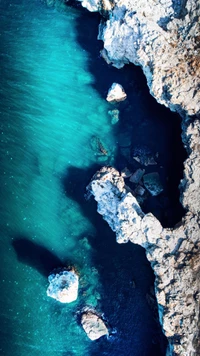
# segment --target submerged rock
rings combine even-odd
[[[123,101],[127,98],[127,96],[123,88],[120,84],[117,83],[113,83],[111,87],[108,92],[106,100],[113,103]]]
[[[156,172],[151,173],[146,174],[143,176],[143,180],[145,188],[149,191],[152,196],[156,196],[160,194],[163,190],[163,187],[160,180],[159,174]]]
[[[105,147],[105,146],[99,137],[95,135],[93,135],[90,140],[90,145],[92,149],[95,153],[96,155],[101,156],[106,156],[108,155],[108,151]]]
[[[119,122],[119,115],[120,113],[118,109],[112,109],[114,110],[109,110],[108,113],[111,117],[111,122],[113,125]]]
[[[145,170],[143,169],[137,169],[131,176],[129,180],[130,180],[130,182],[137,184],[140,182],[145,172]]]
[[[147,166],[152,165],[156,165],[157,163],[155,159],[156,155],[146,146],[142,146],[140,147],[134,147],[132,151],[132,153],[133,159],[142,165]]]
[[[108,330],[104,322],[101,317],[94,312],[92,311],[87,311],[82,314],[81,321],[82,326],[88,337],[92,340],[96,340],[105,335],[109,335]]]
[[[62,269],[63,270],[58,270],[58,272],[54,272],[49,275],[48,280],[50,284],[47,290],[47,296],[53,298],[62,303],[68,303],[72,302],[76,300],[78,295],[78,279],[79,279],[77,274],[74,270],[70,270]]]

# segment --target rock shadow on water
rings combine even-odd
[[[60,259],[45,247],[34,242],[30,240],[27,237],[19,235],[21,236],[16,236],[12,242],[12,245],[16,253],[17,258],[20,262],[37,270],[42,275],[47,278],[51,271],[53,271],[55,268],[64,267]]]
[[[96,203],[93,198],[87,202],[84,198],[85,188],[98,167],[94,166],[86,171],[76,167],[70,167],[66,172],[62,179],[63,189],[67,197],[78,203],[83,214],[92,224],[96,230],[92,236],[85,234],[92,248],[91,265],[97,269],[99,277],[99,282],[101,286],[101,298],[97,305],[97,310],[103,313],[110,326],[111,334],[107,340],[104,336],[91,344],[91,355],[126,356],[142,356],[165,356],[167,341],[162,333],[160,325],[158,321],[158,312],[154,292],[153,293],[154,275],[149,263],[146,258],[144,249],[140,246],[129,243],[120,245],[116,243],[115,235],[111,230],[108,225],[97,212],[97,208]]]

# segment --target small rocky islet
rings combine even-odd
[[[76,301],[78,297],[79,279],[78,274],[74,268],[60,268],[51,272],[48,278],[49,284],[47,291],[47,296],[52,298],[61,303],[70,303]],[[105,335],[109,335],[108,329],[105,323],[100,314],[97,313],[97,311],[88,307],[85,307],[81,312],[81,324],[89,339],[92,340],[96,340]]]

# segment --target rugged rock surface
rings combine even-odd
[[[108,335],[108,330],[104,322],[100,316],[98,316],[95,312],[91,311],[87,311],[82,314],[81,321],[82,326],[88,337],[92,340],[96,340],[105,335]]]
[[[142,211],[135,197],[126,188],[123,177],[113,168],[104,167],[95,175],[87,188],[93,195],[98,204],[98,211],[116,233],[116,238],[118,243],[124,243],[129,241],[143,246],[146,250],[147,257],[150,262],[155,274],[155,288],[158,305],[160,322],[163,328],[164,333],[168,337],[169,345],[167,355],[171,355],[190,356],[199,354],[198,348],[199,324],[199,296],[200,274],[200,246],[199,229],[200,221],[199,216],[189,211],[181,223],[173,229],[164,229],[156,218],[150,213],[145,215]]]
[[[74,270],[69,271],[65,269],[64,269],[53,272],[49,275],[48,280],[50,284],[47,290],[47,296],[51,297],[62,303],[68,303],[72,302],[76,300],[78,295],[78,276]]]
[[[183,132],[182,136],[183,142],[188,153],[188,157],[184,164],[184,178],[181,182],[180,186],[181,192],[181,199],[183,206],[194,214],[200,214],[200,124],[199,120],[189,121],[190,122],[183,123]]]
[[[118,172],[112,169],[102,169],[93,179],[88,189],[94,196],[98,203],[98,210],[116,233],[117,242],[121,243],[129,240],[144,247],[156,276],[155,288],[159,308],[160,322],[169,341],[168,355],[175,355],[186,356],[200,355],[200,345],[198,341],[200,325],[199,318],[199,298],[200,264],[199,252],[200,244],[200,142],[200,125],[198,120],[200,113],[200,0],[78,0],[90,11],[99,11],[104,17],[99,28],[99,39],[104,41],[102,56],[108,63],[120,68],[127,63],[133,63],[142,67],[151,93],[158,102],[177,112],[182,116],[183,142],[189,156],[184,164],[184,177],[180,184],[182,206],[186,209],[186,214],[180,225],[172,229],[164,229],[156,218],[150,214],[144,215],[135,197],[126,189],[123,179]]]
[[[125,100],[127,96],[123,88],[120,84],[116,83],[113,83],[111,87],[108,92],[106,99],[109,102],[114,103],[118,102],[123,101]]]
[[[156,98],[158,102],[167,106],[173,111],[177,111],[182,114],[192,115],[200,113],[200,93],[199,89],[200,77],[200,0],[180,0],[178,1],[170,0],[80,0],[89,11],[100,11],[105,17],[99,28],[99,39],[103,40],[104,44],[102,55],[108,62],[119,68],[130,62],[141,66],[147,79],[151,94]]]

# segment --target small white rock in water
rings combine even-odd
[[[125,92],[123,88],[120,84],[116,83],[113,83],[111,87],[108,92],[106,100],[109,102],[118,102],[123,101],[127,98],[127,94]]]
[[[61,271],[53,273],[49,275],[48,280],[50,284],[47,290],[47,296],[53,298],[62,303],[68,303],[72,302],[76,300],[78,295],[78,275],[72,270],[69,271],[65,270],[61,270]]]
[[[95,340],[98,339],[103,336],[109,334],[108,330],[104,322],[98,315],[93,312],[89,311],[86,312],[82,314],[81,323],[83,328],[87,335],[91,340]]]

